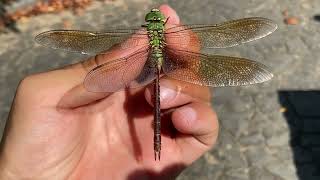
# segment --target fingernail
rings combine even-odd
[[[177,95],[177,92],[173,89],[166,87],[161,86],[160,89],[160,102],[164,103],[165,102],[169,102],[173,100],[174,100]]]
[[[195,121],[196,119],[196,112],[193,108],[189,107],[182,107],[178,110],[184,120],[187,120],[188,122]]]
[[[164,11],[165,16],[170,17],[168,21],[169,24],[178,24],[180,23],[180,19],[175,10],[168,5],[166,4],[161,5],[159,8],[161,11]]]

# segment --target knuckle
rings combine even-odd
[[[38,75],[30,75],[25,77],[19,82],[19,84],[16,93],[16,97],[18,98],[22,96],[31,96],[35,94],[36,94],[36,90],[35,92],[38,76],[37,78]]]
[[[21,91],[25,89],[30,87],[30,86],[34,80],[34,75],[30,75],[25,77],[19,82],[18,89],[18,91]]]

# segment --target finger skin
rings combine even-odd
[[[204,86],[199,86],[191,84],[182,81],[172,80],[174,79],[161,78],[160,83],[160,108],[163,109],[167,109],[183,105],[191,102],[192,101],[200,101],[207,104],[210,104],[211,98],[211,92],[209,88]],[[152,106],[153,106],[153,101],[154,91],[153,84],[149,85],[145,92],[145,97],[148,103]]]
[[[167,22],[169,24],[178,24],[180,23],[180,19],[175,10],[172,9],[169,5],[165,4],[163,6],[162,4],[159,8],[160,11],[164,14],[166,18],[169,18]]]
[[[172,121],[174,126],[179,132],[176,138],[176,142],[180,148],[183,158],[187,163],[191,163],[205,152],[209,150],[215,143],[217,139],[218,135],[219,128],[218,119],[216,113],[213,111],[211,106],[203,103],[196,102],[186,105],[175,110],[172,114]]]

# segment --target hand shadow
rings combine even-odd
[[[128,175],[128,176],[127,180],[134,180],[147,179],[151,179],[155,180],[160,179],[174,179],[179,175],[182,170],[182,169],[186,168],[186,165],[182,164],[176,164],[169,166],[162,170],[163,171],[157,172],[156,171],[149,169],[151,170],[142,169],[144,170],[137,170]]]

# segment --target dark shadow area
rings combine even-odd
[[[320,22],[320,14],[316,15],[313,17],[314,20]]]
[[[128,176],[127,180],[139,180],[144,179],[163,180],[168,180],[175,179],[186,166],[182,164],[176,164],[167,167],[161,171],[159,172],[157,172],[153,170],[138,170],[133,172]]]
[[[133,145],[134,153],[136,161],[140,161],[142,155],[143,143],[148,143],[153,144],[153,141],[147,142],[141,142],[136,134],[139,129],[136,129],[134,121],[137,121],[137,118],[143,118],[148,116],[152,116],[152,120],[153,118],[153,114],[154,108],[147,102],[144,94],[145,88],[139,89],[133,89],[129,90],[129,89],[125,90],[126,96],[126,100],[124,104],[124,108],[127,112],[130,134]],[[171,120],[171,114],[174,109],[168,109],[164,110],[161,110],[161,134],[162,138],[167,137],[171,138],[175,138],[177,131],[174,127]],[[148,120],[144,123],[149,123],[151,128],[153,129],[153,120],[151,123]],[[148,135],[153,138],[153,133]],[[167,148],[163,145],[162,143],[162,148]]]
[[[297,171],[298,177],[302,180],[320,180],[320,91],[284,91],[279,91],[279,99],[280,103],[285,109],[284,115],[285,115],[290,131],[290,143],[293,153],[294,157],[294,161]]]
[[[139,91],[135,93],[130,92],[130,90],[125,90],[126,96],[126,100],[124,104],[124,107],[127,112],[129,128],[134,151],[135,159],[138,161],[140,161],[142,157],[142,147],[141,143],[138,138],[137,133],[137,129],[135,128],[134,121],[136,117],[145,117],[151,114],[152,113],[152,109],[145,100],[144,95],[144,91]],[[152,136],[152,134],[149,135]]]

